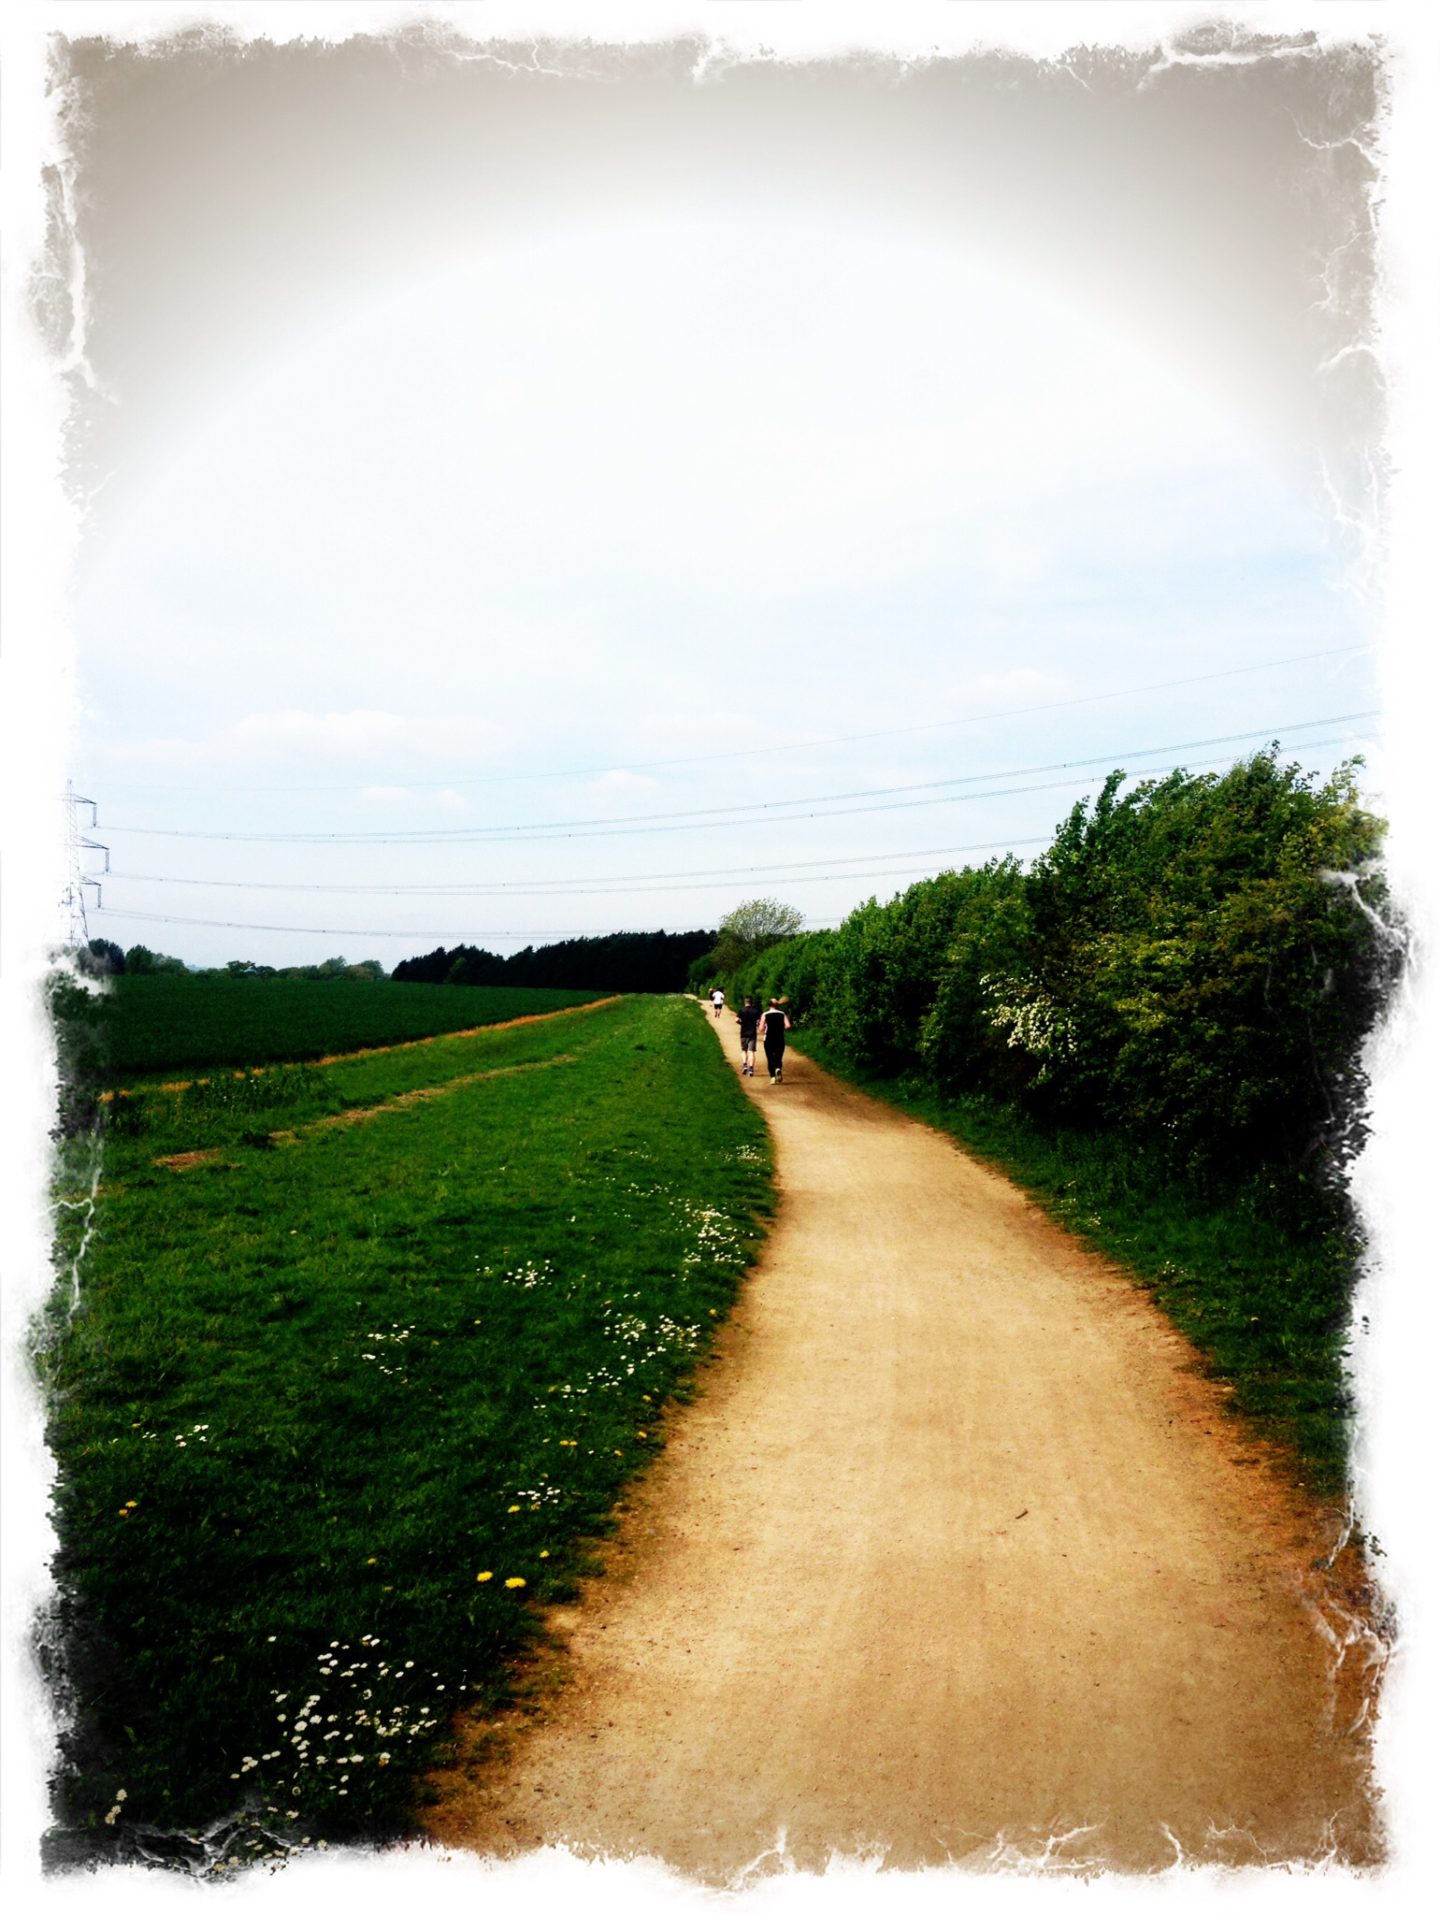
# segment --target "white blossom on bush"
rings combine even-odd
[[[1040,1063],[1035,1082],[1047,1081],[1052,1061],[1073,1056],[1077,1047],[1073,1025],[1065,1013],[1033,977],[988,973],[978,980],[989,1002],[989,1021],[992,1028],[1005,1033],[1008,1047],[1019,1049]]]

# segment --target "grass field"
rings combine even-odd
[[[102,998],[88,998],[71,991],[65,1001],[67,1021],[82,1020],[87,1026],[88,1048],[106,1082],[121,1082],[187,1067],[252,1065],[319,1058],[331,1054],[497,1023],[592,1000],[602,992],[393,983],[389,981],[215,978],[165,974],[117,977]]]
[[[825,1067],[939,1129],[998,1166],[1068,1228],[1128,1270],[1203,1354],[1214,1374],[1233,1386],[1233,1405],[1263,1435],[1290,1453],[1296,1477],[1322,1496],[1346,1492],[1352,1404],[1345,1373],[1349,1284],[1360,1246],[1344,1228],[1301,1234],[1284,1229],[1244,1196],[1205,1200],[1132,1145],[1112,1135],[1046,1131],[1020,1113],[979,1095],[946,1101],[909,1078],[877,1080],[857,1073],[813,1036],[801,1033],[799,1045]]]
[[[56,1857],[114,1847],[213,1869],[307,1842],[404,1829],[416,1774],[435,1759],[455,1705],[504,1694],[508,1662],[536,1629],[536,1605],[569,1597],[624,1483],[656,1449],[662,1405],[684,1387],[753,1255],[770,1195],[766,1133],[691,1003],[633,997],[551,1020],[314,1068],[248,1074],[228,1102],[218,1085],[121,1101],[98,1167],[83,1136],[66,1144],[61,1279],[39,1352],[58,1467],[59,1643],[53,1674],[77,1705],[58,1805]],[[185,1152],[185,1170],[155,1161]]]

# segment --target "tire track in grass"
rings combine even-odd
[[[438,1085],[420,1086],[374,1105],[353,1108],[326,1116],[296,1127],[267,1133],[269,1143],[278,1146],[296,1145],[306,1136],[326,1129],[350,1126],[414,1105],[446,1096],[461,1088],[490,1079],[556,1067],[575,1062],[575,1053],[563,1053],[554,1057],[461,1075]],[[152,1160],[155,1165],[178,1172],[223,1160],[222,1147],[189,1150],[158,1157]]]

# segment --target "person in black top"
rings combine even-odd
[[[753,1075],[758,1026],[761,1013],[752,996],[747,994],[740,1010],[735,1013],[738,1022],[742,1057],[741,1071],[743,1075]]]
[[[777,1083],[782,1081],[786,1031],[790,1028],[790,1021],[778,998],[772,996],[769,1006],[763,1015],[763,1044],[772,1082]]]

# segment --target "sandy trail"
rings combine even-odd
[[[1156,1869],[1185,1856],[1236,1864],[1327,1855],[1360,1865],[1381,1858],[1363,1729],[1368,1680],[1353,1649],[1339,1676],[1315,1603],[1335,1603],[1335,1581],[1316,1565],[1325,1523],[1226,1422],[1220,1391],[1195,1373],[1192,1351],[1141,1294],[948,1140],[833,1080],[792,1050],[783,1086],[746,1081],[774,1129],[781,1196],[776,1225],[695,1403],[671,1416],[665,1453],[631,1497],[607,1575],[555,1623],[566,1642],[540,1660],[535,1706],[469,1732],[469,1757],[444,1777],[425,1822],[434,1840],[502,1855],[558,1841],[590,1854],[651,1855],[703,1881],[737,1882],[755,1867],[822,1868],[830,1852],[884,1851],[891,1866],[1051,1857],[1062,1866]]]

